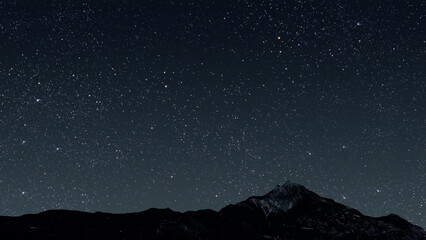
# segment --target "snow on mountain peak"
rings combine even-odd
[[[247,207],[261,209],[267,218],[271,214],[278,215],[286,212],[292,208],[299,200],[304,198],[305,195],[311,193],[310,191],[305,188],[301,185],[287,181],[281,185],[277,185],[274,189],[267,194],[263,196],[259,197],[251,197],[246,201],[239,204]]]
[[[287,192],[293,189],[293,190],[300,189],[305,189],[302,185],[294,183],[288,180],[283,184],[280,184],[276,185],[276,187],[270,192]]]

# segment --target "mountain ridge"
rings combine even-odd
[[[195,211],[180,212],[174,211],[168,208],[164,209],[151,208],[142,212],[119,214],[115,214],[99,212],[92,213],[64,210],[51,210],[36,214],[30,214],[17,217],[0,217],[0,239],[128,239],[275,239],[279,240],[294,239],[395,239],[413,240],[426,239],[426,232],[420,227],[412,224],[395,214],[376,218],[363,215],[357,210],[336,202],[332,199],[324,198],[300,185],[288,181],[278,186],[263,196],[253,196],[236,204],[231,204],[218,211],[207,209]]]

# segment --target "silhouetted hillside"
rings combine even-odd
[[[266,195],[251,197],[244,201],[233,205],[229,205],[217,212],[212,210],[191,211],[183,213],[173,211],[169,209],[151,209],[138,213],[120,214],[94,213],[60,210],[48,211],[38,214],[15,217],[0,217],[0,239],[12,240],[17,239],[110,239],[234,239],[358,239],[366,240],[371,239],[405,239],[426,239],[426,232],[422,229],[393,214],[383,217],[375,218],[362,215],[359,211],[345,206],[330,199],[323,198],[299,185],[288,182],[278,186]]]

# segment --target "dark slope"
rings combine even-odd
[[[368,239],[426,239],[426,232],[421,228],[410,223],[396,215],[375,218],[362,215],[359,211],[319,196],[300,185],[288,183],[278,186],[266,195],[258,197],[252,197],[235,205],[230,205],[217,212],[210,210],[191,211],[183,213],[176,212],[169,209],[151,209],[138,213],[123,214],[91,213],[61,210],[44,212],[39,214],[16,217],[0,217],[0,239],[121,239]]]

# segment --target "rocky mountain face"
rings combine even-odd
[[[189,211],[184,213],[176,212],[169,209],[150,209],[143,212],[125,214],[91,213],[61,210],[48,211],[38,214],[15,217],[0,217],[0,239],[12,240],[17,239],[56,239],[141,239],[145,240],[156,239],[272,239],[280,240],[293,239],[343,239],[358,239],[362,240],[375,239],[390,240],[394,239],[415,240],[426,239],[426,232],[422,229],[393,214],[377,218],[365,216],[358,211],[326,198],[321,197],[300,185],[288,182],[278,186],[266,195],[251,197],[244,201],[233,205],[229,205],[217,212],[212,210]]]

